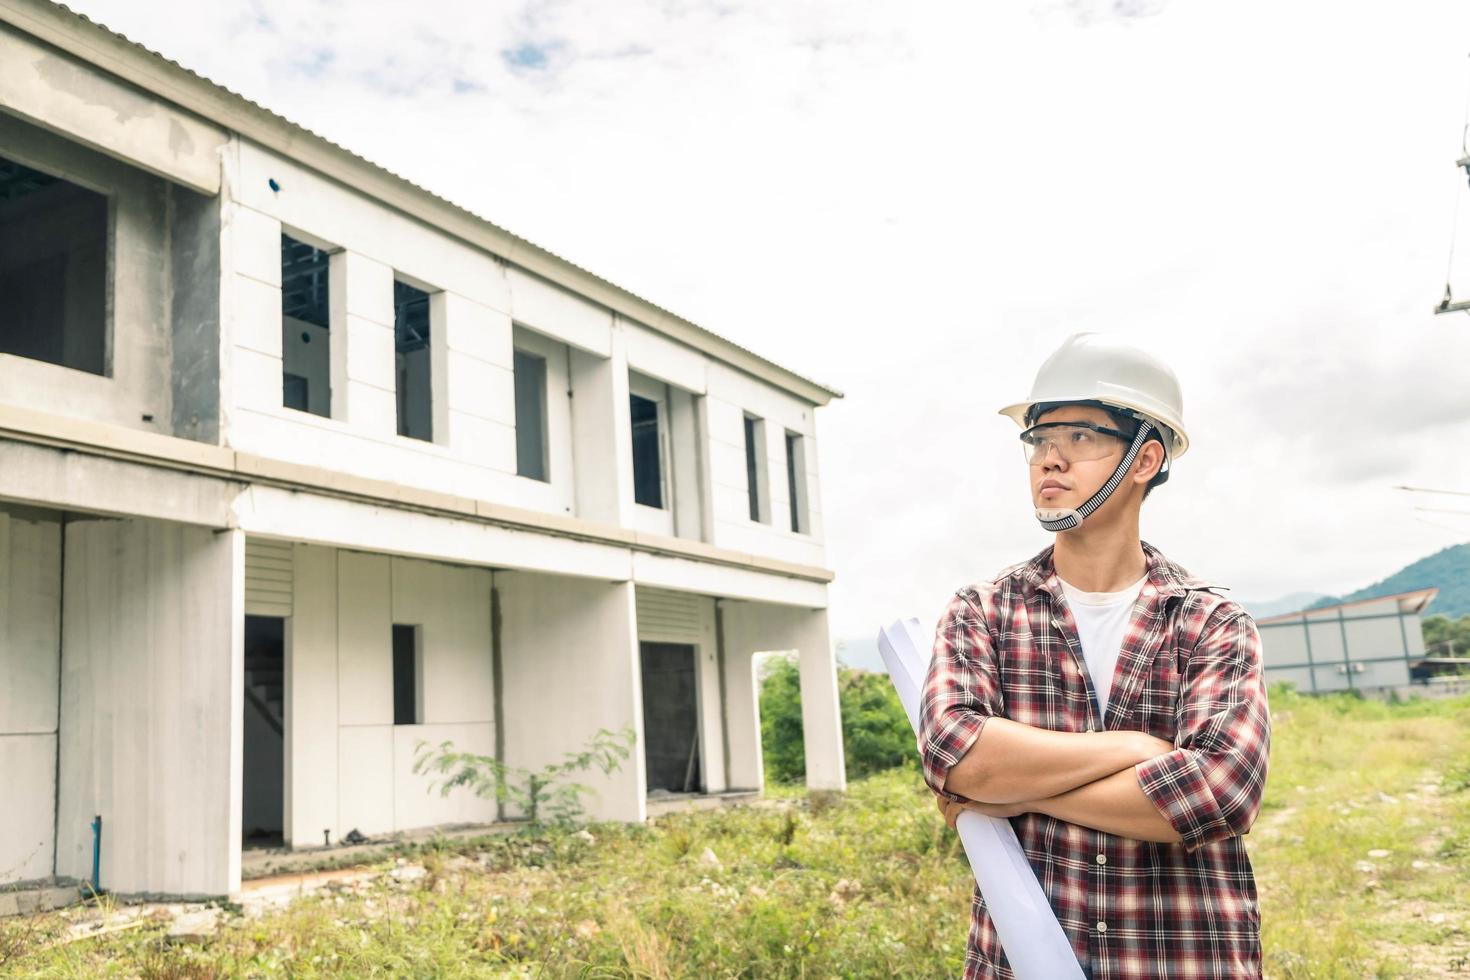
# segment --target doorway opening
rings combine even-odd
[[[244,655],[244,702],[242,847],[248,848],[279,847],[284,845],[284,743],[285,619],[280,617],[246,615],[245,620]]]
[[[644,718],[644,744],[648,792],[686,793],[701,792],[704,779],[699,741],[700,725],[697,694],[696,647],[689,644],[642,642],[640,648]]]

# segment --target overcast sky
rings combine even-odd
[[[682,0],[331,2],[324,0],[71,0],[71,6],[366,157],[741,344],[847,393],[817,417],[836,637],[864,637],[899,614],[932,621],[953,589],[1030,556],[1050,541],[1032,517],[1014,425],[994,411],[1025,394],[1040,360],[1074,330],[1106,330],[1157,351],[1182,378],[1192,449],[1144,509],[1144,537],[1195,572],[1257,600],[1301,590],[1339,593],[1363,586],[1438,548],[1470,538],[1470,515],[1415,513],[1414,505],[1470,510],[1470,500],[1410,497],[1394,484],[1470,489],[1470,316],[1431,317],[1444,286],[1456,201],[1470,195],[1458,170],[1470,73],[1470,5],[1462,1],[1381,3],[1305,0],[1060,0],[1036,3]],[[1470,200],[1461,200],[1456,288],[1470,298]]]

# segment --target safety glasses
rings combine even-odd
[[[1099,459],[1121,451],[1134,436],[1117,429],[1086,422],[1050,422],[1036,425],[1023,431],[1020,435],[1026,460],[1031,465],[1042,465],[1053,447],[1064,462],[1069,463]]]

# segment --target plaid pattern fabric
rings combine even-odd
[[[966,753],[992,715],[1057,731],[1140,730],[1172,742],[1176,750],[1135,767],[1141,788],[1183,838],[1173,845],[1131,840],[1029,812],[1010,821],[1085,971],[1094,980],[1260,976],[1259,911],[1252,870],[1242,838],[1258,812],[1266,776],[1270,727],[1256,627],[1241,606],[1217,594],[1145,543],[1148,572],[1123,642],[1106,716],[1100,718],[1072,619],[1052,564],[1052,547],[990,582],[959,590],[940,620],[923,693],[918,741],[927,784],[938,793],[951,766]],[[978,887],[973,897],[964,977],[1013,977]]]

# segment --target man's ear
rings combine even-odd
[[[1132,478],[1135,483],[1147,484],[1157,475],[1163,465],[1164,457],[1164,447],[1156,440],[1150,439],[1141,447],[1133,465]]]

